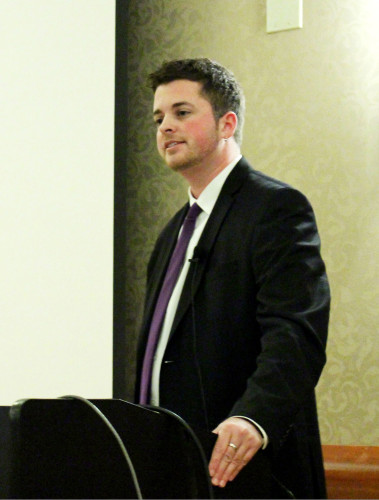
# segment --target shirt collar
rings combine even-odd
[[[208,216],[210,214],[215,204],[223,186],[227,178],[233,169],[242,157],[240,153],[236,158],[219,173],[206,187],[201,193],[198,199],[194,198],[191,192],[190,187],[188,190],[190,207],[195,201]]]

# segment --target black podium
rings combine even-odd
[[[206,469],[206,461],[197,439],[189,427],[176,415],[155,409],[146,408],[119,400],[98,400],[88,401],[73,396],[62,399],[48,400],[31,399],[18,402],[10,409],[11,441],[10,498],[211,498],[212,492]]]
[[[217,436],[209,432],[193,430],[178,416],[164,409],[144,407],[119,400],[87,400],[73,395],[56,399],[33,399],[21,400],[9,408],[0,407],[0,498],[219,498],[287,498],[286,494],[272,477],[268,455],[261,450],[232,483],[223,489],[212,487],[208,474],[208,462]]]

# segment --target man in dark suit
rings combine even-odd
[[[184,262],[169,300],[154,357],[147,402],[172,410],[196,428],[209,429],[218,435],[209,466],[213,484],[222,488],[234,479],[262,447],[269,456],[273,473],[296,497],[321,498],[326,496],[314,390],[324,365],[330,298],[324,263],[320,255],[320,243],[313,211],[307,199],[298,191],[253,169],[240,153],[244,107],[243,94],[233,75],[220,65],[207,59],[169,61],[150,76],[154,97],[154,118],[157,128],[157,149],[170,168],[180,173],[189,183],[189,201],[166,226],[159,237],[149,262],[145,310],[138,351],[137,398],[139,393],[146,349],[155,308],[169,261],[189,207],[195,202],[201,210],[186,252]]]

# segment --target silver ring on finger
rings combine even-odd
[[[227,445],[232,448],[233,448],[236,452],[238,448],[236,444],[235,446],[235,444],[231,442]]]

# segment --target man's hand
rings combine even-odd
[[[234,479],[240,471],[251,459],[261,447],[263,443],[263,439],[261,435],[254,425],[247,420],[237,417],[231,417],[221,423],[213,432],[219,435],[213,451],[209,466],[209,470],[213,485],[223,487],[230,481]]]

